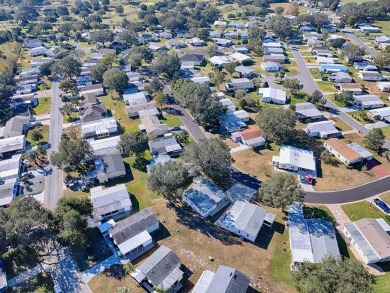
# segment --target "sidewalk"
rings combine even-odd
[[[8,280],[8,285],[9,287],[13,287],[18,285],[34,277],[43,272],[44,272],[44,269],[42,265],[40,264],[31,269],[27,270],[12,278]]]
[[[118,256],[114,255],[112,255],[112,256],[103,261],[91,268],[82,272],[82,278],[85,283],[88,283],[93,277],[107,269],[111,267],[112,265],[121,263],[121,261]]]

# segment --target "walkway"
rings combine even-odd
[[[116,264],[120,264],[121,262],[120,258],[115,255],[112,255],[112,256],[101,262],[90,269],[87,270],[82,272],[82,278],[85,283],[87,283],[95,276],[100,273],[109,268],[113,265]]]
[[[33,268],[25,271],[14,277],[10,279],[8,279],[8,285],[9,287],[13,287],[25,282],[30,279],[34,277],[43,272],[44,272],[44,270],[43,266],[39,264]]]

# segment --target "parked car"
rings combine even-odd
[[[169,129],[172,131],[181,131],[182,130],[180,126],[174,126]]]
[[[374,203],[382,210],[386,213],[390,213],[390,207],[383,201],[378,198],[376,198],[375,200],[374,198]]]

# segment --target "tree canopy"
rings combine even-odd
[[[256,120],[257,124],[265,131],[274,142],[280,145],[283,142],[287,132],[288,132],[296,126],[297,118],[295,114],[292,110],[288,109],[265,108],[257,115]]]
[[[157,57],[157,58],[152,64],[152,68],[156,73],[161,74],[165,74],[168,78],[178,77],[178,74],[181,67],[181,62],[177,54],[169,54],[165,52],[164,53],[160,53]]]
[[[298,292],[307,293],[320,293],[324,292],[333,293],[372,293],[374,290],[372,285],[375,284],[375,277],[369,273],[359,261],[349,258],[339,258],[337,259],[330,256],[326,256],[317,264],[306,262],[298,265],[298,270],[292,274],[297,283]]]
[[[89,158],[92,153],[92,149],[87,140],[81,139],[72,140],[65,134],[63,134],[59,145],[59,151],[51,154],[50,160],[52,164],[60,168],[63,168],[67,166],[74,167],[79,167],[81,163]]]
[[[114,68],[107,70],[103,75],[103,85],[113,91],[115,91],[119,94],[122,95],[127,86],[128,82],[128,77],[125,72],[122,71],[116,68]]]
[[[188,181],[188,174],[187,167],[183,163],[176,161],[169,161],[163,164],[158,164],[151,169],[148,179],[148,187],[153,191],[164,196],[165,198],[170,199],[174,199],[181,195],[182,189]]]
[[[377,151],[381,150],[382,147],[385,141],[385,136],[381,128],[375,128],[371,130],[370,130],[368,134],[365,136],[364,141],[364,142],[367,147],[368,148],[372,150]]]
[[[261,202],[268,206],[279,208],[283,210],[294,202],[304,202],[305,193],[300,185],[297,181],[296,176],[288,173],[279,173],[274,175],[267,180],[262,182],[262,184],[258,194]]]
[[[205,176],[213,180],[217,184],[221,186],[226,186],[230,180],[230,168],[232,161],[229,148],[221,139],[218,138],[202,139],[198,143],[194,142],[188,144],[184,155],[187,161],[191,163],[197,173]]]
[[[10,105],[11,100],[10,98],[13,94],[15,83],[12,72],[7,70],[3,71],[5,72],[0,73],[0,124],[4,124],[6,122],[11,118],[12,112]]]
[[[148,140],[147,136],[143,133],[139,131],[136,132],[131,132],[125,133],[120,136],[120,142],[119,142],[117,147],[123,155],[128,156],[130,156],[134,154],[137,156],[148,148]]]
[[[79,76],[81,72],[81,66],[82,66],[81,62],[77,59],[70,55],[67,56],[61,59],[55,61],[52,66],[51,69],[53,75],[61,76],[65,78],[71,79],[76,76]]]

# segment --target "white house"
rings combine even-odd
[[[337,137],[341,136],[341,132],[335,127],[335,125],[334,121],[330,120],[326,120],[324,121],[317,122],[311,123],[309,123],[305,129],[306,134],[310,137],[318,137],[324,139],[324,138]]]
[[[43,55],[47,50],[47,48],[42,46],[40,47],[36,47],[29,50],[29,55],[32,57]]]
[[[103,88],[102,84],[95,84],[93,85],[88,85],[81,88],[80,89],[80,95],[83,96],[89,93],[94,93],[96,97],[97,96],[101,96],[105,94],[104,88]]]
[[[128,192],[124,183],[116,186],[110,187],[103,189],[102,186],[95,187],[90,189],[91,195],[91,199],[93,207],[94,213],[100,220],[106,220],[111,218],[115,218],[115,219],[129,215],[132,208],[132,203]]]
[[[235,116],[240,120],[245,123],[248,122],[249,122],[250,118],[248,112],[247,112],[244,110],[236,110],[238,111],[234,111],[233,114]]]
[[[236,201],[233,205],[229,207],[227,211],[218,219],[217,224],[224,229],[229,231],[237,235],[241,238],[245,239],[254,243],[263,225],[271,227],[275,217],[275,214],[270,213],[263,208],[257,205],[244,201]]]
[[[138,256],[150,249],[155,245],[150,234],[158,230],[160,223],[154,214],[148,209],[144,209],[116,223],[112,227],[108,229],[109,236],[118,248],[122,255],[127,255],[127,258],[133,259],[133,258]]]
[[[386,92],[390,92],[390,82],[377,82],[377,88],[382,91]]]
[[[212,182],[200,177],[194,180],[194,184],[191,188],[184,192],[182,196],[184,201],[203,217],[213,216],[224,207],[230,203],[230,202],[225,193],[218,187]]]
[[[358,73],[358,77],[363,80],[368,81],[381,81],[383,78],[382,74],[378,72],[374,71],[361,71]]]
[[[249,128],[233,134],[232,137],[233,140],[238,141],[245,145],[247,145],[250,147],[256,147],[265,145],[266,139],[266,135],[263,130],[256,126],[256,127]]]
[[[382,108],[370,110],[367,112],[368,116],[373,117],[371,118],[389,123],[390,123],[390,107],[386,107]]]
[[[81,128],[82,136],[85,137],[106,137],[113,133],[116,133],[118,130],[118,126],[116,121],[114,117],[110,117],[108,118],[104,118],[102,119],[81,124]]]
[[[221,106],[226,107],[228,112],[235,112],[237,107],[236,106],[231,100],[232,99],[226,98],[222,99],[221,98],[219,102],[223,105]]]
[[[230,80],[232,81],[226,84],[226,88],[230,91],[232,91],[240,89],[245,90],[250,90],[254,89],[255,85],[254,84],[250,79],[246,78],[239,78]]]
[[[157,137],[165,134],[169,132],[169,129],[167,125],[161,123],[157,116],[153,115],[149,116],[145,116],[141,118],[142,124],[142,130],[145,130],[147,134],[149,134]]]
[[[136,93],[125,94],[123,95],[123,99],[126,105],[135,105],[146,104],[148,101],[144,92],[134,92]]]
[[[316,178],[317,173],[316,172],[316,159],[314,156],[312,151],[297,148],[292,146],[287,146],[285,145],[280,147],[279,156],[272,156],[272,162],[273,166],[280,169],[288,170],[296,172],[303,174],[311,175],[311,178]]]
[[[287,100],[287,98],[286,91],[274,88],[260,88],[259,91],[259,95],[262,102],[280,104],[286,104]]]
[[[357,95],[359,96],[354,96],[354,104],[362,109],[368,109],[379,108],[384,107],[385,104],[384,103],[377,95]]]
[[[368,264],[390,261],[390,226],[382,219],[377,219],[366,218],[353,222],[344,224],[344,232],[365,263]]]
[[[356,143],[352,143],[348,144],[341,140],[336,138],[331,138],[324,143],[324,147],[338,159],[347,166],[363,162],[364,160],[368,160],[372,159],[373,155],[365,149]]]
[[[262,69],[267,72],[278,72],[281,66],[280,63],[269,61],[264,61],[266,62],[262,62],[261,65]]]
[[[5,153],[19,151],[19,150],[23,150],[25,147],[26,139],[24,135],[20,135],[20,136],[11,137],[2,139],[0,139],[0,155]]]
[[[301,103],[297,103],[295,106],[295,112],[299,119],[304,121],[308,119],[316,120],[320,120],[324,118],[323,114],[317,109],[315,105],[309,102],[305,102]]]
[[[361,32],[375,33],[379,33],[380,32],[380,28],[379,27],[367,26],[362,26],[359,28]]]

